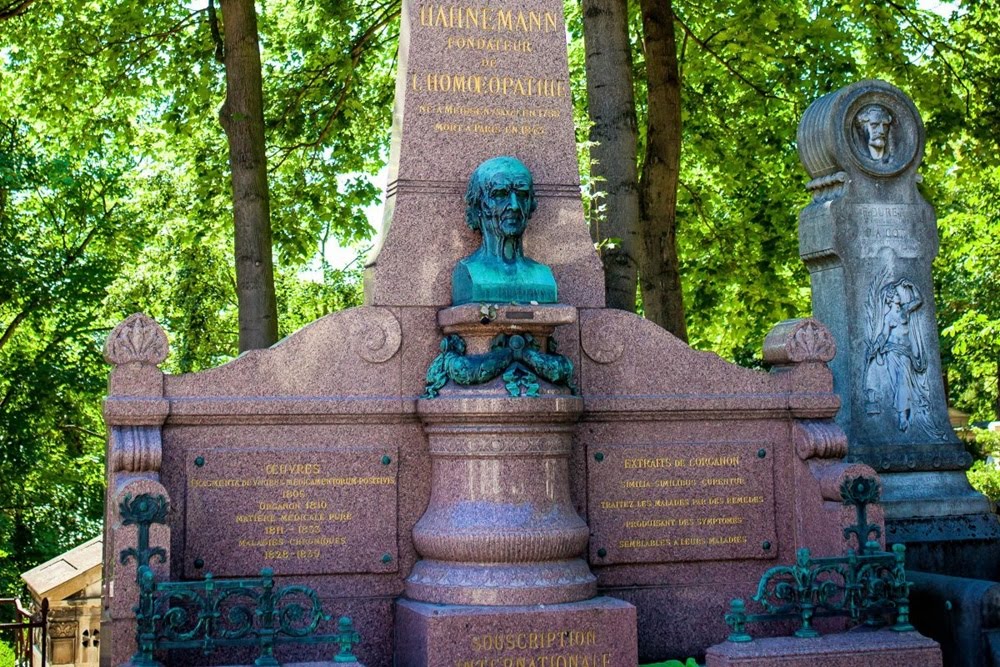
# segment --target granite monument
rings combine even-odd
[[[782,322],[763,341],[770,374],[745,369],[690,347],[634,314],[604,308],[602,269],[584,221],[579,191],[562,6],[560,0],[505,0],[487,5],[449,5],[426,0],[404,0],[385,221],[366,271],[365,306],[323,317],[269,349],[251,351],[216,369],[174,376],[157,368],[167,355],[166,335],[149,317],[133,315],[109,336],[105,356],[113,366],[104,413],[109,432],[107,516],[105,538],[105,632],[112,644],[108,664],[122,664],[134,651],[135,568],[116,561],[136,535],[111,512],[127,494],[160,494],[170,501],[167,521],[150,535],[168,554],[156,577],[198,579],[206,572],[251,577],[269,566],[279,584],[302,582],[318,590],[326,608],[351,617],[364,640],[354,652],[369,667],[398,664],[625,664],[699,653],[728,634],[720,613],[773,563],[793,560],[798,547],[835,551],[852,516],[840,502],[839,487],[847,475],[873,474],[865,464],[842,462],[848,440],[833,419],[840,405],[827,364],[835,356],[834,336],[815,319]],[[307,647],[282,647],[280,661],[315,659]],[[469,181],[492,186],[468,203]],[[171,656],[172,664],[199,664],[196,654]],[[899,147],[890,126],[889,155]]]
[[[925,138],[923,123],[913,102],[900,90],[882,81],[861,81],[819,98],[806,110],[798,130],[799,155],[812,180],[806,186],[813,196],[799,220],[800,253],[811,274],[813,314],[829,328],[841,352],[833,361],[834,387],[843,402],[836,420],[849,436],[849,460],[869,463],[882,477],[889,541],[907,543],[913,564],[924,568],[939,557],[918,546],[930,542],[984,540],[1000,538],[1000,527],[987,499],[970,488],[964,472],[972,460],[950,427],[938,343],[931,265],[939,247],[934,211],[917,188]]]

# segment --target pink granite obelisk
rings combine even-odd
[[[543,351],[557,326],[577,323],[577,307],[603,307],[603,275],[583,218],[578,179],[562,3],[558,0],[509,0],[473,5],[404,0],[385,224],[366,274],[366,302],[379,306],[427,306],[439,308],[437,322],[441,335],[461,335],[469,355],[486,353],[497,334],[530,336]],[[436,398],[417,401],[432,460],[431,496],[426,512],[413,529],[413,545],[421,557],[406,580],[404,597],[396,605],[396,662],[403,666],[471,664],[556,664],[557,659],[592,665],[637,664],[635,607],[619,600],[596,597],[596,580],[584,558],[590,531],[573,506],[570,490],[570,460],[576,423],[583,411],[583,400],[568,390],[543,383],[539,396],[511,397],[501,377],[479,386],[446,385]],[[478,236],[466,228],[463,198],[472,172],[484,160],[505,155],[516,157],[530,169],[540,204],[524,237],[524,253],[553,269],[561,305],[497,305],[485,319],[478,303],[451,308],[451,273],[457,262],[477,248]]]
[[[463,198],[470,174],[483,160],[508,154],[519,159],[532,171],[537,194],[546,204],[538,210],[524,240],[526,254],[551,267],[559,286],[560,302],[579,307],[604,307],[603,273],[582,212],[562,4],[557,0],[510,0],[461,4],[428,0],[403,0],[396,91],[384,222],[365,271],[365,304],[377,306],[435,306],[441,308],[451,305],[450,276],[456,262],[476,249],[478,237],[464,225]]]

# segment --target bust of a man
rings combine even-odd
[[[557,303],[557,288],[551,268],[524,256],[522,238],[530,218],[537,206],[531,173],[524,164],[514,157],[503,156],[490,159],[480,164],[471,176],[465,199],[467,206],[466,219],[468,226],[482,233],[482,243],[477,251],[459,261],[453,271],[452,290],[453,305],[475,302],[510,303]]]
[[[890,127],[892,122],[892,117],[888,110],[877,104],[871,104],[862,109],[857,116],[855,122],[864,135],[871,160],[882,160],[888,157],[889,148],[888,144]]]

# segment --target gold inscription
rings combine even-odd
[[[665,458],[627,458],[623,460],[625,469],[632,469],[667,468],[674,467],[675,463],[675,459]]]
[[[747,551],[747,546],[757,543],[759,536],[774,539],[771,519],[763,509],[769,501],[770,486],[767,474],[757,470],[768,462],[745,452],[757,450],[757,445],[727,450],[696,445],[678,445],[673,451],[666,447],[625,449],[622,456],[601,468],[615,475],[603,480],[603,489],[618,489],[620,495],[604,497],[591,506],[599,535],[605,535],[605,546],[614,546],[624,562],[661,562],[716,557],[720,553],[729,553],[736,557],[761,557],[756,550]]]
[[[561,630],[496,633],[473,635],[470,640],[471,650],[477,654],[488,654],[481,657],[461,658],[456,661],[456,667],[611,667],[611,656],[596,649],[597,641],[596,632],[592,630],[568,630]],[[535,651],[534,655],[505,655],[514,651]]]
[[[619,540],[618,547],[622,549],[638,549],[672,547],[724,546],[722,545],[746,544],[748,540],[746,535],[732,535],[728,536],[692,537],[646,539],[627,539]]]
[[[729,497],[725,499],[725,504],[730,505],[759,504],[763,504],[764,500],[763,496],[740,496],[738,497]]]
[[[688,466],[693,467],[727,467],[739,465],[739,456],[728,456],[726,457],[702,457],[690,458],[688,461]]]
[[[245,488],[262,487],[303,486],[344,486],[367,485],[395,485],[396,477],[378,476],[371,477],[330,477],[273,479],[269,478],[215,479],[189,479],[189,486],[193,488],[226,488],[241,487]]]
[[[314,560],[324,557],[324,547],[347,546],[347,536],[326,534],[333,525],[342,525],[354,519],[353,513],[331,505],[328,499],[308,497],[308,488],[396,485],[396,478],[392,476],[321,476],[323,470],[319,464],[275,463],[262,465],[259,470],[264,476],[241,478],[203,479],[189,478],[189,486],[195,488],[252,488],[273,489],[278,498],[274,500],[257,500],[252,506],[252,511],[237,512],[232,515],[234,523],[259,532],[259,536],[249,536],[238,539],[237,548],[258,551],[265,561],[286,560]]]
[[[446,93],[456,93],[510,97],[566,98],[569,92],[568,83],[564,80],[529,77],[433,72],[421,74],[415,72],[410,75],[410,88],[415,92]]]
[[[531,40],[515,40],[463,37],[456,37],[448,36],[447,41],[447,49],[455,49],[506,52],[515,52],[532,53],[532,47]],[[495,62],[491,63],[480,63],[484,66],[495,66]]]
[[[558,17],[555,13],[531,11],[497,9],[486,6],[448,6],[429,3],[419,8],[419,22],[422,27],[449,29],[476,29],[486,32],[541,32],[550,33],[560,30]]]
[[[265,466],[265,473],[269,475],[297,475],[301,474],[306,475],[315,475],[320,473],[320,466],[317,464],[269,464]]]
[[[523,649],[535,649],[570,648],[580,646],[592,646],[596,644],[596,633],[592,630],[564,630],[562,631],[549,631],[474,635],[471,639],[472,650],[479,652],[484,652]]]
[[[509,657],[509,656],[466,659],[458,659],[455,667],[611,667],[611,657],[609,653],[593,653],[591,654],[560,654],[551,655]]]
[[[744,522],[743,517],[701,517],[697,518],[674,518],[631,520],[623,521],[623,526],[627,528],[653,528],[676,527],[701,526],[739,525]]]
[[[560,110],[544,108],[519,108],[467,106],[448,104],[441,104],[435,105],[425,104],[418,106],[418,112],[423,113],[433,113],[441,115],[504,118],[508,119],[529,118],[547,119],[560,117]]]
[[[701,486],[739,486],[744,484],[745,482],[744,478],[740,477],[732,477],[728,478],[710,478],[702,479],[700,483]]]

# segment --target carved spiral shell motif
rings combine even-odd
[[[387,309],[370,307],[359,309],[358,317],[351,327],[351,347],[356,354],[366,361],[373,363],[382,363],[388,361],[399,349],[402,337],[400,324],[396,317]]]
[[[104,349],[104,358],[109,364],[118,365],[135,362],[156,365],[162,363],[167,357],[169,346],[166,334],[157,322],[143,313],[135,313],[114,328],[107,340]]]

